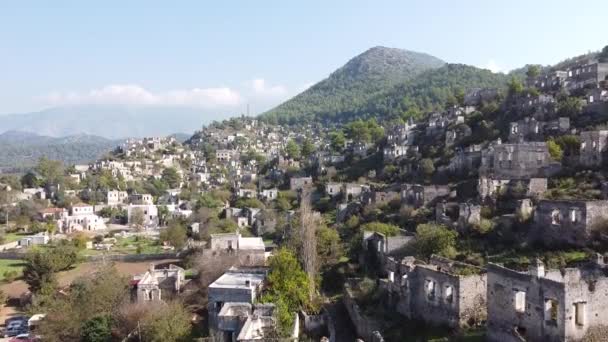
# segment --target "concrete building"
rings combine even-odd
[[[133,224],[135,215],[140,212],[143,216],[143,223],[144,227],[156,227],[159,223],[158,210],[157,206],[149,204],[131,204],[127,206],[127,210],[128,224]]]
[[[580,246],[584,246],[588,243],[592,233],[600,225],[605,225],[608,219],[608,201],[602,200],[593,200],[589,201],[579,200],[541,200],[538,204],[534,213],[535,238],[548,243],[560,243]]]
[[[608,279],[606,275],[606,268],[602,256],[596,264],[591,264],[578,268],[567,268],[560,270],[546,270],[540,261],[535,261],[528,272],[519,272],[492,264],[488,264],[487,308],[488,312],[487,329],[487,340],[493,342],[546,341],[583,341],[606,340],[606,323],[608,319],[607,301],[608,295]],[[595,335],[596,339],[589,338],[594,329],[598,329]]]
[[[250,309],[242,304],[253,304],[261,293],[268,270],[265,268],[237,268],[233,267],[208,286],[208,305],[209,325],[210,333],[214,341],[235,341],[238,334],[237,330],[233,320],[227,318],[231,316],[238,316],[239,312]],[[235,315],[230,315],[229,309],[234,309]],[[227,304],[228,306],[221,315],[222,310]],[[230,320],[233,324],[227,324]],[[239,303],[238,305],[228,303]]]

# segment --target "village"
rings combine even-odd
[[[307,340],[340,341],[397,341],[457,336],[464,341],[595,341],[607,334],[608,262],[608,179],[605,166],[608,161],[608,63],[584,56],[549,70],[530,65],[523,80],[513,78],[505,89],[467,89],[445,105],[445,110],[377,121],[373,118],[339,125],[319,123],[281,125],[246,116],[208,124],[183,143],[172,137],[129,139],[99,160],[85,165],[65,165],[46,158],[22,177],[1,176],[2,240],[0,247],[0,276],[5,304],[1,312],[5,336],[10,337],[34,331],[49,341],[68,340],[84,332],[80,324],[66,324],[61,308],[78,303],[79,287],[98,286],[107,276],[121,292],[112,294],[143,313],[142,304],[165,314],[155,320],[184,318],[182,336],[202,341]],[[144,336],[137,320],[119,328],[85,310],[77,323],[94,322],[123,337]]]

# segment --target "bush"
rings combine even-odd
[[[438,254],[448,258],[454,258],[456,254],[456,238],[458,237],[458,233],[442,225],[431,223],[426,224],[419,224],[416,230],[416,239],[415,246],[416,252],[419,257],[428,258],[433,254]]]
[[[399,232],[399,227],[395,225],[380,222],[376,221],[377,222],[373,222],[367,223],[361,226],[361,230],[364,231],[370,231],[377,232],[383,234],[387,236],[396,236]]]
[[[473,230],[482,235],[484,235],[494,230],[494,223],[491,219],[482,218],[478,224],[473,225]]]

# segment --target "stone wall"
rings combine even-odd
[[[343,301],[358,336],[359,337],[366,341],[378,341],[374,336],[374,332],[379,331],[381,326],[380,323],[369,317],[365,316],[358,304],[356,302],[350,285],[348,281],[344,286],[344,292]]]

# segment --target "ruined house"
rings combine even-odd
[[[472,132],[471,128],[465,124],[460,124],[453,128],[446,131],[445,138],[445,146],[453,146],[456,142],[461,140],[466,137],[471,136]]]
[[[463,149],[457,148],[454,155],[450,161],[446,169],[453,174],[465,174],[471,171],[475,171],[479,168],[481,161],[481,145],[472,145]]]
[[[492,342],[553,341],[576,341],[587,340],[589,333],[596,329],[596,340],[599,341],[606,337],[606,323],[608,319],[607,301],[608,295],[608,279],[602,256],[599,261],[579,268],[567,268],[560,270],[545,270],[544,265],[538,260],[531,265],[529,272],[519,272],[494,264],[488,264],[487,308],[488,313],[486,338]]]
[[[494,198],[500,195],[507,195],[514,198],[527,197],[541,197],[547,190],[548,183],[546,178],[513,179],[495,179],[488,177],[480,176],[478,182],[478,192],[481,200],[485,200]]]
[[[498,141],[482,151],[480,171],[480,175],[491,176],[495,179],[523,179],[537,177],[540,175],[553,174],[559,166],[559,163],[552,162],[547,146],[545,142],[530,142],[502,144],[499,139]]]
[[[230,302],[224,304],[217,316],[217,324],[214,330],[214,342],[239,342],[262,341],[276,335],[277,323],[274,304],[252,304],[245,302]],[[295,325],[298,326],[297,315]],[[297,339],[297,335],[291,336]]]
[[[290,179],[290,190],[294,191],[297,190],[301,190],[308,187],[311,187],[313,183],[312,178],[313,177],[293,177],[291,178]]]
[[[485,308],[486,300],[486,275],[485,270],[474,266],[432,255],[430,262],[427,264],[412,257],[407,257],[398,262],[387,264],[388,279],[382,283],[389,291],[389,304],[398,312],[411,319],[419,319],[434,325],[441,325],[456,328],[479,323],[485,320],[486,312]]]
[[[426,186],[422,185],[413,185],[403,184],[401,191],[401,199],[403,203],[417,208],[433,203],[440,198],[446,197],[450,195],[450,188],[446,185],[430,185]]]
[[[328,196],[333,197],[338,195],[342,193],[343,188],[343,184],[341,183],[330,182],[325,185],[325,192]]]
[[[210,257],[221,257],[224,255],[235,255],[240,265],[255,266],[264,265],[266,259],[265,246],[262,237],[242,237],[240,233],[211,234],[210,244],[210,248],[203,252]]]
[[[464,97],[464,104],[467,106],[479,106],[483,104],[494,100],[498,97],[500,93],[498,89],[492,88],[475,88],[467,92]]]
[[[158,301],[169,299],[174,297],[178,294],[185,283],[185,270],[175,265],[169,265],[168,268],[156,269],[154,264],[151,264],[149,269],[145,273],[134,276],[130,281],[131,291],[131,296],[132,300],[140,303]]]
[[[580,137],[581,141],[580,148],[580,164],[587,167],[594,167],[602,165],[606,151],[606,141],[608,137],[608,130],[601,130],[597,131],[587,131],[581,132]]]
[[[399,200],[400,196],[399,192],[393,191],[384,191],[373,190],[364,192],[361,198],[361,202],[365,205],[380,205],[387,204],[394,200]]]
[[[570,128],[570,119],[567,117],[561,117],[557,119],[545,122],[546,121],[538,121],[534,118],[527,117],[522,120],[510,123],[509,135],[508,140],[511,142],[536,141],[541,141],[545,140],[545,136],[549,134],[562,134],[567,133]]]
[[[543,241],[547,243],[558,243],[582,246],[587,244],[591,235],[596,228],[604,223],[608,218],[608,201],[602,200],[541,200],[538,204],[534,214],[535,238]]]

